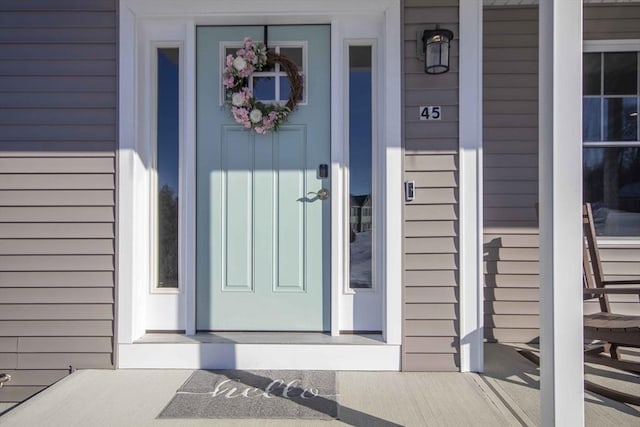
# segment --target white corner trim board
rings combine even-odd
[[[459,112],[460,210],[459,222],[460,233],[460,368],[462,372],[483,372],[483,356],[484,335],[483,330],[483,223],[482,184],[483,180],[482,155],[483,114],[482,103],[482,30],[483,9],[481,4],[475,0],[460,0],[460,31]]]

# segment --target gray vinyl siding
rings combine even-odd
[[[537,7],[484,8],[483,54],[484,90],[484,159],[484,213],[485,295],[485,337],[491,341],[517,342],[534,340],[539,336],[538,275],[538,234],[535,207],[538,197],[538,14]]]
[[[114,266],[116,112],[117,0],[3,0],[0,4],[0,371],[11,375],[13,380],[0,389],[0,402],[20,402],[67,375],[72,369],[114,367]]]
[[[438,23],[458,35],[458,1],[405,0],[404,8],[404,179],[416,181],[416,199],[404,205],[403,339],[402,369],[406,371],[455,371],[459,369],[458,310],[458,190],[458,44],[455,40],[451,49],[451,70],[446,74],[435,76],[426,75],[423,70],[424,63],[416,58],[416,31],[428,24]],[[442,121],[418,121],[419,105],[442,105]]]
[[[539,321],[538,232],[535,208],[538,196],[538,136],[537,131],[538,7],[495,7],[484,9],[484,220],[485,270],[485,336],[489,341],[518,342],[537,341],[539,334]],[[606,5],[584,6],[584,40],[625,39],[640,39],[640,5]],[[604,271],[609,279],[640,278],[640,248],[611,246],[601,249]],[[619,296],[612,298],[614,311],[637,314],[637,300],[632,296]],[[594,304],[586,303],[585,311],[597,310]]]

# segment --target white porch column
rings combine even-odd
[[[483,2],[475,0],[460,0],[459,9],[459,61],[459,126],[460,226],[460,368],[462,372],[483,372],[483,263],[482,168],[482,140],[483,136],[482,119],[482,85],[483,81],[482,68],[482,57],[483,39],[482,34]]]
[[[582,177],[581,113],[582,71],[582,0],[540,0],[539,47],[539,178],[540,222],[540,276],[541,418],[543,426],[583,426],[584,422],[582,300],[581,227]]]

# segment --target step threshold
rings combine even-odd
[[[134,343],[121,343],[118,347],[118,369],[288,369],[366,371],[400,371],[400,346],[385,343],[380,334],[345,334],[337,336],[321,333],[293,332],[220,332],[210,333],[202,332],[192,336],[181,334],[154,333],[146,334]]]

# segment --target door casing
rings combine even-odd
[[[166,329],[184,330],[189,334],[195,333],[195,220],[195,196],[186,191],[181,207],[180,292],[162,295],[162,302],[150,300],[148,291],[149,277],[150,230],[145,227],[151,214],[147,194],[150,137],[147,131],[150,121],[149,88],[143,71],[148,69],[150,45],[153,41],[180,42],[184,50],[181,107],[181,153],[183,172],[180,185],[183,190],[193,188],[195,180],[193,164],[195,153],[195,26],[202,25],[242,24],[259,25],[266,23],[288,24],[331,23],[331,87],[332,191],[334,195],[344,183],[344,160],[342,153],[345,137],[344,120],[345,112],[339,100],[344,96],[345,62],[345,41],[351,39],[374,39],[378,43],[380,55],[379,93],[380,143],[379,172],[382,176],[378,209],[382,219],[378,242],[380,272],[378,277],[384,294],[383,333],[386,343],[401,344],[401,328],[402,201],[401,194],[401,72],[400,2],[396,0],[331,0],[250,2],[254,6],[248,14],[246,3],[187,0],[178,4],[153,2],[148,0],[120,0],[120,53],[118,185],[118,342],[131,343],[144,334],[153,313],[161,314],[172,323]],[[331,333],[338,336],[344,283],[344,249],[340,243],[347,237],[342,219],[345,207],[336,197],[332,206]]]

